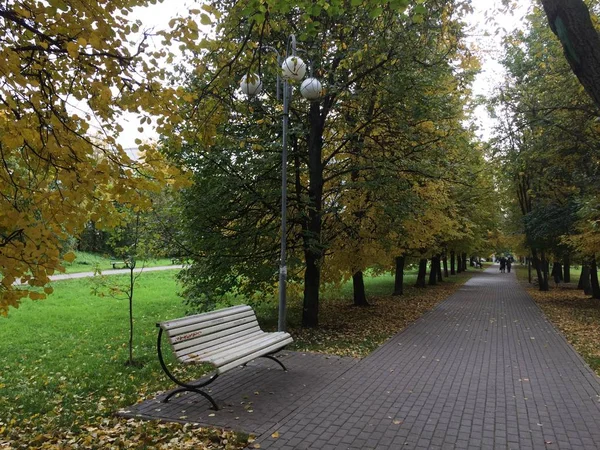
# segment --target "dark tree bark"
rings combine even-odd
[[[434,255],[431,259],[430,271],[429,276],[429,280],[428,284],[431,285],[436,285],[437,283],[437,277],[438,265],[439,257]]]
[[[459,252],[456,256],[457,261],[456,262],[457,267],[456,269],[456,273],[461,273],[463,270],[462,258],[460,253]]]
[[[581,270],[580,277],[578,283],[577,289],[580,289],[587,293],[586,289],[589,289],[589,282],[590,284],[589,277],[590,277],[589,268],[586,262],[587,261],[583,261],[581,266]]]
[[[354,304],[356,306],[369,306],[366,296],[363,274],[361,270],[352,275],[353,282]]]
[[[586,91],[600,108],[600,38],[591,19],[588,8],[582,0],[542,0],[542,4],[547,15],[550,27],[562,44],[565,56],[575,74]]]
[[[303,309],[302,324],[303,327],[312,328],[318,326],[319,294],[320,280],[319,258],[315,253],[306,251],[305,251],[306,266]]]
[[[313,328],[318,326],[320,275],[320,269],[323,257],[323,248],[321,244],[322,218],[323,186],[324,184],[322,154],[323,141],[322,137],[326,112],[321,115],[319,103],[313,102],[310,107],[310,129],[308,137],[308,174],[309,174],[307,217],[303,222],[303,247],[306,265],[302,323],[303,327]]]
[[[446,254],[445,253],[442,259],[444,275],[446,278],[449,276],[448,265],[448,259]]]
[[[563,259],[563,279],[565,283],[569,283],[571,281],[570,272],[570,257],[569,255],[565,255]]]
[[[462,252],[462,257],[463,271],[467,271],[467,254],[465,251],[463,254]]]
[[[398,296],[403,295],[403,280],[405,260],[405,256],[395,257],[395,277],[394,290],[393,295]]]
[[[541,259],[538,257],[537,250],[533,249],[532,254],[533,263],[537,274],[539,290],[542,291],[547,291],[549,290],[548,286],[547,271],[544,266],[546,262],[544,257],[544,253],[542,251],[542,257]]]
[[[590,264],[590,276],[592,295],[593,299],[600,299],[600,286],[598,278],[596,257],[593,257]]]
[[[415,286],[416,287],[421,288],[425,288],[426,284],[426,277],[427,259],[426,259],[421,258],[419,262],[419,269],[417,279]]]
[[[455,253],[456,252],[452,251],[450,253],[450,273],[451,275],[455,275],[456,274],[455,265]]]
[[[586,295],[591,295],[592,291],[590,276],[590,267],[588,263],[585,261],[582,265],[582,269],[580,283],[581,287]]]

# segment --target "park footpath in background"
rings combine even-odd
[[[284,361],[291,371],[283,373],[267,361],[258,360],[245,369],[231,371],[215,382],[212,394],[225,406],[219,411],[210,411],[208,402],[194,394],[184,394],[168,404],[159,403],[161,396],[119,412],[124,416],[191,422],[256,433],[257,439],[253,445],[265,449],[484,449],[600,449],[600,380],[550,323],[516,280],[514,274],[502,274],[494,267],[472,278],[456,293],[362,360],[289,352]]]

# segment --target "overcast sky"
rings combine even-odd
[[[493,87],[501,81],[503,72],[501,67],[497,60],[501,53],[501,39],[505,32],[495,33],[499,30],[511,31],[523,24],[523,16],[531,4],[531,0],[520,0],[518,9],[511,14],[499,14],[500,0],[472,0],[474,13],[467,18],[469,25],[469,42],[478,49],[482,64],[482,69],[473,86],[474,95],[489,95]],[[170,19],[186,13],[189,8],[198,8],[198,3],[193,0],[166,0],[162,3],[158,3],[147,8],[137,8],[133,16],[142,20],[142,30],[151,28],[160,29],[166,28]],[[147,126],[144,136],[137,133],[138,120],[132,115],[130,121],[122,124],[125,130],[120,136],[119,141],[125,148],[137,147],[134,142],[138,138],[144,140],[153,139],[157,137],[150,133]],[[488,136],[491,124],[483,108],[477,112],[478,125],[482,130],[481,134],[484,138]]]

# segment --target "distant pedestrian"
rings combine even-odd
[[[511,272],[512,258],[513,257],[508,257],[506,263],[507,272],[509,273]]]
[[[505,273],[506,265],[507,260],[506,259],[503,255],[500,259],[500,271],[501,273]]]

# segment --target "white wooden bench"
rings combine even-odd
[[[285,366],[272,355],[293,341],[292,337],[287,332],[265,332],[261,330],[253,310],[250,306],[240,305],[210,312],[158,323],[159,331],[157,345],[159,361],[167,376],[181,387],[167,395],[163,402],[167,402],[172,396],[180,392],[189,391],[200,394],[210,401],[214,409],[219,409],[211,395],[199,389],[211,383],[222,373],[260,357],[266,357],[276,362],[285,370]],[[184,364],[201,363],[211,363],[217,371],[208,379],[202,382],[183,382],[177,379],[166,366],[162,352],[161,345],[163,331],[167,336],[176,359]]]

